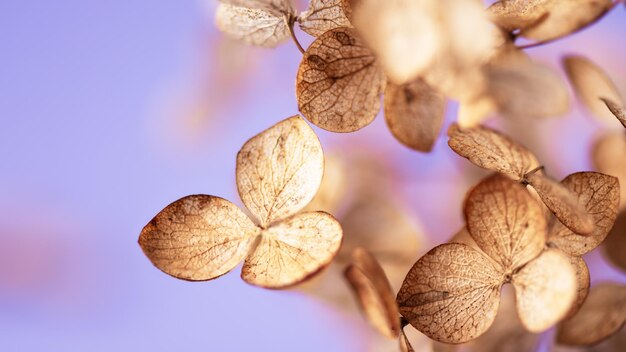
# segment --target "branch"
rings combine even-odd
[[[294,25],[296,21],[296,17],[290,15],[287,20],[288,22],[288,26],[290,34],[292,38],[292,39],[301,53],[304,54],[305,52],[304,48],[302,47],[297,38],[294,31]]]

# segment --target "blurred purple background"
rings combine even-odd
[[[165,205],[185,195],[204,192],[239,202],[234,184],[235,153],[250,136],[297,112],[293,83],[301,54],[290,42],[274,50],[235,48],[212,25],[215,2],[185,1],[61,1],[4,0],[0,5],[0,286],[0,351],[167,351],[364,351],[370,331],[361,319],[334,312],[333,308],[295,291],[267,291],[247,285],[239,277],[238,269],[214,282],[191,283],[173,279],[153,267],[135,242],[142,227]],[[402,171],[402,194],[434,245],[447,239],[462,225],[461,202],[469,185],[460,172],[473,168],[450,151],[442,137],[432,154],[417,154],[392,139],[381,117],[369,127],[347,136],[317,130],[327,151],[353,144],[374,146]],[[576,104],[568,117],[518,123],[494,121],[499,128],[515,128],[519,139],[532,147],[555,177],[591,168],[587,150],[602,127]],[[610,72],[621,90],[626,93],[626,10],[617,9],[598,24],[566,40],[528,51],[537,59],[556,66],[562,53],[583,53]],[[626,279],[594,253],[590,255],[593,281]],[[450,103],[448,123],[457,109]]]

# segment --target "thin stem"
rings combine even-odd
[[[301,53],[304,54],[305,52],[304,48],[302,47],[297,38],[294,31],[294,25],[297,17],[291,16],[288,19],[288,26],[290,34],[294,42]]]
[[[563,37],[559,37],[546,40],[528,44],[519,46],[516,47],[521,50],[533,48],[545,45],[562,38],[568,37],[566,36],[561,36]],[[626,0],[615,0],[605,14],[609,13],[612,10],[618,5],[621,3],[626,3]]]
[[[527,173],[526,172],[525,177],[532,175],[537,172],[541,170],[544,170],[544,166],[542,165],[543,166],[539,166],[531,170]]]

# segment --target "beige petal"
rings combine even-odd
[[[493,22],[506,31],[512,31],[516,29],[521,29],[529,27],[544,18],[547,13],[548,4],[554,0],[502,0],[494,3],[487,10]]]
[[[565,186],[540,173],[526,175],[526,180],[530,186],[532,186],[546,206],[556,217],[560,222],[572,231],[580,235],[591,235],[594,230],[595,225],[593,216],[585,209],[584,204],[580,204],[574,192],[573,192]]]
[[[419,79],[402,85],[388,83],[385,92],[384,109],[386,122],[390,130],[396,139],[406,146],[415,150],[426,152],[430,151],[439,135],[443,122],[444,116],[445,100],[444,96],[434,90],[423,80]]]
[[[470,191],[465,202],[464,210],[468,231],[479,247],[502,267],[503,272],[509,274],[540,254],[545,245],[545,240],[547,224],[541,206],[522,185],[502,175],[494,174],[481,182]]]
[[[181,279],[195,281],[214,279],[230,271],[245,258],[255,237],[260,231],[240,209],[225,199],[207,195],[191,195],[173,202],[156,215],[143,229],[139,238],[139,243],[144,253],[156,267],[168,274]]]
[[[613,227],[605,241],[604,250],[608,258],[613,264],[626,271],[626,211],[622,211],[619,215]]]
[[[617,332],[623,326],[626,321],[626,286],[609,283],[604,283],[592,288],[587,299],[575,316],[570,319],[563,321],[559,326],[557,337],[557,342],[568,345],[590,345],[595,344],[603,340]]]
[[[262,227],[266,227],[272,222],[294,214],[308,204],[314,197],[321,183],[324,166],[323,152],[319,141],[314,132],[302,118],[295,116],[280,122],[250,139],[243,146],[237,156],[236,178],[239,194],[243,202],[257,219]]]
[[[359,0],[359,6],[354,8],[354,16],[353,23],[380,59],[386,73],[391,80],[398,84],[406,83],[413,80],[430,65],[441,45],[441,36],[435,13],[436,7],[423,1],[391,0],[384,1],[368,0]]]
[[[449,127],[448,133],[449,139],[448,143],[451,149],[461,156],[480,167],[505,174],[516,180],[520,180],[530,171],[541,165],[533,154],[523,146],[515,142],[499,132],[483,126],[478,126],[470,128],[460,128],[458,125],[454,124]]]
[[[601,68],[585,57],[575,55],[571,55],[563,58],[562,62],[568,77],[578,97],[584,104],[589,111],[609,124],[614,124],[615,117],[611,113],[605,104],[599,98],[609,99],[617,104],[624,106],[624,101],[620,95],[615,85],[610,78]]]
[[[325,33],[314,41],[305,53],[299,66],[296,83],[296,92],[299,108],[305,117],[317,126],[333,132],[351,132],[361,129],[373,121],[380,109],[380,95],[383,91],[385,78],[375,56],[364,44],[353,28],[338,28]]]
[[[569,260],[576,272],[577,285],[577,289],[575,301],[570,310],[567,314],[565,319],[569,318],[576,314],[582,305],[585,301],[588,295],[590,286],[590,275],[588,267],[585,262],[581,257],[572,256],[568,256]]]
[[[354,19],[353,17],[354,9],[359,6],[362,0],[342,0],[341,3],[342,8],[343,12],[347,18],[348,18],[351,24]]]
[[[600,98],[605,104],[610,111],[619,121],[626,129],[626,111],[623,105],[621,105],[607,98]]]
[[[559,222],[555,222],[549,234],[549,242],[570,255],[580,256],[596,248],[606,237],[613,226],[616,218],[619,204],[620,186],[617,178],[599,173],[593,172],[580,172],[569,175],[561,183],[578,198],[578,203],[592,216],[595,225],[591,234],[587,236],[580,236],[570,230]]]
[[[286,13],[293,14],[294,10],[290,0],[217,0],[221,3],[239,7],[243,7],[253,9],[261,10],[271,14],[278,17]]]
[[[519,60],[512,64],[503,65],[499,64],[489,65],[486,69],[488,88],[488,93],[495,103],[500,113],[513,118],[524,118],[533,117],[538,118],[558,116],[567,113],[570,107],[569,94],[565,82],[550,68],[528,61]]]
[[[308,10],[301,13],[298,17],[298,21],[302,30],[307,33],[315,37],[319,37],[326,31],[341,27],[351,27],[350,21],[348,19],[345,15],[342,6],[342,0],[310,0]]]
[[[462,101],[459,103],[458,114],[458,125],[463,128],[469,128],[477,126],[484,121],[489,118],[491,114],[497,110],[496,104],[492,98],[487,95],[485,95],[478,98],[466,101]]]
[[[288,20],[288,13],[275,14],[259,9],[235,6],[221,2],[216,9],[216,24],[219,29],[235,39],[243,41],[248,44],[266,47],[274,47],[289,38],[290,34]]]
[[[488,330],[481,336],[467,344],[468,350],[474,352],[521,352],[536,351],[540,341],[540,335],[529,332],[523,326],[517,315],[515,297],[513,287],[506,285],[502,289],[501,296],[501,300],[498,312],[494,322]]]
[[[352,262],[346,269],[344,274],[356,297],[358,304],[372,326],[383,335],[389,338],[397,338],[400,333],[400,318],[394,295],[389,282],[383,270],[380,265],[372,255],[362,248],[357,248],[352,253]]]
[[[579,0],[575,1],[569,0],[553,0],[548,3],[548,13],[546,18],[531,27],[521,31],[521,36],[539,41],[544,41],[556,39],[573,33],[591,24],[601,18],[612,6],[612,0]]]
[[[592,157],[595,168],[600,172],[614,176],[618,178],[620,182],[620,199],[622,208],[626,207],[626,164],[624,156],[626,153],[626,137],[622,131],[618,132],[610,132],[603,135],[595,141],[592,151]]]
[[[409,272],[397,296],[400,313],[417,329],[431,338],[446,343],[461,343],[472,339],[480,335],[492,324],[497,312],[503,276],[484,255],[463,244],[444,244],[434,248],[416,262]]]
[[[474,0],[440,0],[436,1],[412,0],[360,0],[358,9],[354,11],[354,24],[380,59],[390,80],[397,84],[410,82],[425,73],[434,65],[441,64],[442,59],[446,61],[446,66],[455,73],[482,64],[494,44],[490,35],[493,28],[480,3]]]
[[[576,298],[577,286],[576,273],[567,256],[558,250],[546,250],[538,257],[525,266],[518,272],[513,275],[512,282],[515,288],[518,314],[523,325],[531,332],[542,332],[555,324],[567,314]]]
[[[283,288],[297,284],[314,275],[331,262],[338,251],[342,240],[342,232],[340,224],[329,214],[321,212],[311,212],[298,214],[282,221],[262,231],[260,242],[250,255],[245,260],[241,276],[247,282],[254,285],[269,288]]]

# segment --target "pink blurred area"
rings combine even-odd
[[[144,0],[93,2],[66,0],[51,2],[25,0],[0,3],[0,274],[0,351],[167,351],[364,351],[373,332],[362,320],[295,291],[266,291],[242,283],[237,270],[213,282],[191,283],[173,279],[153,268],[136,243],[141,228],[165,205],[187,194],[207,193],[239,202],[234,184],[235,156],[241,145],[253,135],[287,117],[298,113],[294,90],[295,75],[301,55],[291,42],[272,50],[244,47],[223,37],[212,24],[215,2],[157,2]],[[357,150],[380,154],[397,173],[397,185],[388,196],[401,198],[422,225],[431,246],[447,240],[462,226],[461,206],[465,193],[484,173],[450,151],[442,134],[431,154],[416,153],[395,142],[380,115],[373,124],[353,134],[336,134],[316,129],[327,152]],[[510,131],[537,153],[551,174],[559,178],[577,170],[590,170],[589,147],[603,128],[577,103],[568,116],[541,121],[490,121],[491,125]],[[626,93],[625,38],[626,12],[618,8],[599,23],[567,39],[528,52],[536,59],[557,68],[564,53],[584,54],[609,71],[622,92]],[[589,255],[594,282],[609,279],[626,283],[624,274],[608,266],[597,251]],[[456,105],[450,103],[446,125],[455,119]],[[300,32],[303,44],[311,42]]]

